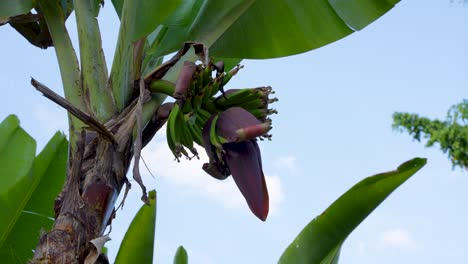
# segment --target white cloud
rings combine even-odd
[[[268,189],[270,201],[270,213],[274,214],[279,211],[280,204],[281,204],[284,199],[284,193],[282,189],[281,180],[279,176],[275,175],[266,175],[265,178],[266,178],[266,182]]]
[[[385,231],[381,234],[380,239],[383,245],[390,247],[395,247],[403,249],[413,249],[419,246],[417,244],[415,241],[408,230],[403,228],[393,228]]]
[[[156,178],[160,178],[170,184],[179,186],[184,188],[178,188],[186,195],[193,195],[206,197],[218,202],[221,202],[224,207],[232,209],[239,208],[243,209],[248,208],[244,199],[231,177],[222,181],[217,180],[208,175],[202,169],[202,165],[209,160],[203,148],[198,148],[200,159],[193,158],[191,161],[183,159],[179,163],[174,161],[174,157],[167,145],[164,137],[159,136],[152,141],[143,151],[142,155],[151,170]],[[284,198],[280,177],[276,175],[266,175],[266,181],[268,188],[270,200],[270,213],[273,214],[279,210],[279,207]],[[146,169],[141,166],[141,172],[145,173]]]
[[[275,159],[275,166],[279,169],[287,169],[291,171],[294,171],[296,168],[296,157],[292,155],[287,155],[285,156],[280,156]]]

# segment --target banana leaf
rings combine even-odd
[[[188,256],[186,251],[184,247],[183,246],[179,246],[174,257],[174,259],[173,263],[176,264],[188,264]]]
[[[153,263],[153,253],[155,234],[156,210],[157,207],[156,202],[156,193],[154,190],[149,192],[150,206],[144,204],[140,209],[132,221],[128,229],[120,246],[115,262],[115,264],[138,263]]]
[[[65,178],[68,144],[65,136],[61,133],[57,132],[38,156],[35,157],[36,142],[19,126],[19,121],[16,116],[10,115],[0,125],[0,175],[2,182],[0,189],[0,235],[0,259],[5,263],[26,263],[33,255],[33,250],[38,242],[41,231],[50,229],[53,223],[54,211],[53,205],[55,198],[61,189]]]
[[[279,263],[284,264],[338,263],[338,259],[341,246],[350,233],[383,201],[397,188],[426,164],[426,159],[420,158],[416,158],[402,164],[394,171],[384,173],[369,177],[358,183],[340,197],[320,215],[315,218],[305,227],[288,247],[280,258]]]
[[[3,0],[1,1],[0,2],[0,23],[1,25],[2,21],[6,22],[7,21],[9,17],[11,17],[28,13],[35,5],[35,1],[33,0]]]
[[[178,49],[184,41],[199,41],[211,47],[211,54],[218,57],[264,59],[292,55],[318,48],[345,37],[354,32],[363,28],[390,10],[399,0],[386,1],[382,0],[309,0],[295,1],[273,0],[223,0],[192,0],[178,7],[170,18],[165,24],[169,29],[160,45],[159,55],[167,54]]]

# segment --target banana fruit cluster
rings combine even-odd
[[[216,128],[216,122],[220,113],[234,107],[239,107],[249,112],[262,123],[262,128],[251,135],[252,128],[238,133],[244,133],[243,137],[249,137],[253,135],[262,139],[272,137],[267,133],[271,128],[271,120],[268,116],[278,112],[274,109],[268,109],[269,104],[276,102],[277,98],[268,98],[274,92],[271,87],[264,87],[224,90],[224,86],[233,78],[243,66],[238,65],[228,72],[224,72],[223,62],[214,63],[210,61],[207,65],[185,62],[178,79],[173,90],[172,97],[176,99],[167,119],[167,143],[178,162],[183,155],[189,159],[198,156],[194,143],[205,147],[208,143],[203,141],[203,129],[210,117],[209,144],[215,147],[215,153],[222,162],[222,145],[231,141],[219,135]]]
[[[176,99],[167,118],[167,143],[178,162],[183,155],[189,159],[198,156],[197,150],[193,145],[198,144],[204,148],[209,158],[208,162],[203,164],[202,169],[214,178],[222,180],[231,175],[251,210],[260,220],[265,221],[269,210],[269,196],[262,167],[261,154],[258,146],[257,139],[272,139],[268,133],[272,122],[268,115],[277,113],[276,110],[268,108],[270,104],[276,102],[277,98],[268,98],[274,92],[271,87],[264,87],[223,90],[228,81],[243,67],[238,65],[228,72],[224,72],[223,62],[213,63],[211,61],[206,64],[197,64],[186,61],[175,84],[159,80],[150,85],[154,92],[162,92],[171,96]]]

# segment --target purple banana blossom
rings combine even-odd
[[[217,148],[211,140],[210,136],[211,128],[214,116],[209,119],[202,130],[205,149],[211,161],[203,165],[203,169],[212,176],[218,179],[225,179],[231,173],[235,182],[248,204],[252,212],[261,220],[265,221],[267,217],[269,209],[269,199],[268,192],[262,168],[261,156],[256,137],[263,135],[268,132],[270,128],[269,123],[262,123],[253,116],[252,114],[240,107],[232,107],[219,114],[216,124],[216,132],[217,136],[222,138],[221,149]]]
[[[186,94],[190,87],[194,73],[195,72],[197,67],[195,63],[189,61],[185,61],[183,67],[177,80],[175,86],[175,90],[173,96],[175,98],[180,100],[185,101]]]

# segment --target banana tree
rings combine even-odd
[[[221,180],[232,175],[252,212],[263,221],[268,215],[268,194],[263,174],[257,138],[268,138],[271,124],[269,104],[275,101],[268,86],[257,88],[225,91],[224,87],[241,68],[238,64],[244,58],[265,59],[291,55],[315,49],[333,42],[363,28],[388,11],[399,1],[395,0],[321,0],[299,1],[263,0],[235,0],[225,1],[199,0],[111,1],[120,19],[119,34],[112,66],[109,73],[103,51],[97,17],[104,2],[93,0],[21,0],[0,2],[0,25],[9,24],[34,45],[41,48],[55,47],[65,98],[60,97],[44,84],[32,79],[31,84],[45,96],[68,111],[69,127],[69,142],[67,174],[64,186],[55,203],[55,221],[51,230],[41,237],[34,254],[33,263],[82,263],[95,251],[96,245],[87,242],[100,238],[114,216],[116,198],[124,187],[128,190],[129,182],[126,176],[134,157],[133,177],[142,189],[142,201],[149,203],[145,186],[141,180],[138,168],[141,149],[147,144],[167,121],[167,143],[176,158],[197,156],[196,144],[205,148],[210,160],[202,167],[211,176]],[[79,40],[79,59],[72,45],[65,22],[74,10]],[[177,51],[172,58],[164,60],[165,56]],[[169,97],[174,98],[173,102],[163,103]]]

